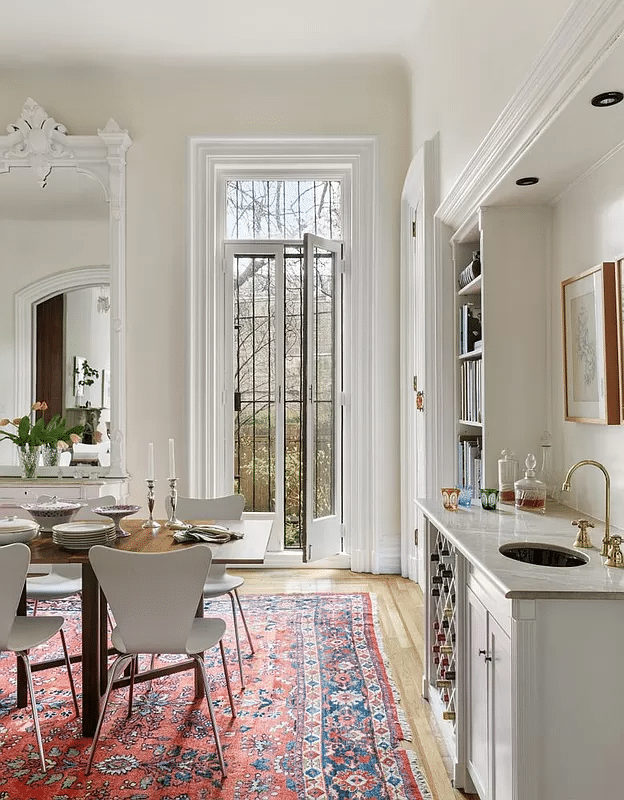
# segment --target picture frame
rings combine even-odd
[[[600,424],[619,424],[621,420],[620,395],[620,377],[618,347],[618,310],[616,262],[603,262],[577,276],[561,281],[563,324],[563,352],[565,419],[569,421]]]

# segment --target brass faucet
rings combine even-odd
[[[585,465],[592,465],[598,468],[604,473],[605,479],[605,527],[604,536],[602,540],[602,545],[601,555],[605,557],[609,557],[610,553],[609,549],[611,544],[610,527],[610,477],[605,467],[600,463],[594,460],[582,460],[573,465],[568,471],[562,485],[562,491],[570,491],[570,479],[575,470],[579,467]]]

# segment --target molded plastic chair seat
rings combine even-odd
[[[32,675],[28,653],[30,649],[42,644],[60,632],[76,715],[80,715],[65,640],[62,629],[64,618],[59,616],[29,617],[16,615],[30,560],[30,550],[26,544],[14,543],[2,547],[0,554],[0,651],[12,651],[21,660],[25,668],[42,771],[46,772],[45,757],[36,705]]]
[[[221,772],[225,776],[226,768],[211,700],[202,652],[219,643],[232,716],[236,717],[222,639],[227,626],[221,618],[197,618],[195,614],[212,558],[212,551],[207,544],[197,544],[189,548],[165,553],[135,553],[98,545],[89,549],[89,560],[115,618],[111,639],[120,654],[110,667],[107,687],[92,745],[86,773],[90,772],[110,694],[117,676],[124,667],[131,667],[129,699],[129,715],[132,707],[133,682],[139,654],[186,654],[194,660],[201,674]]]
[[[225,594],[229,595],[232,607],[233,623],[240,674],[241,685],[244,689],[245,682],[237,617],[237,605],[245,630],[252,655],[255,650],[237,590],[244,582],[244,578],[230,575],[226,570],[226,565],[212,564],[203,589],[203,595],[205,599],[213,599]],[[185,520],[237,520],[241,519],[245,504],[244,495],[235,494],[220,497],[204,499],[177,497],[176,513],[179,518]]]

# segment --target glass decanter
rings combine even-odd
[[[536,464],[536,460],[534,454],[528,454],[525,462],[526,466],[525,477],[515,482],[515,507],[522,510],[528,510],[544,513],[546,501],[546,486],[541,480],[537,479],[535,470]]]

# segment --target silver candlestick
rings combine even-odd
[[[153,513],[155,493],[154,490],[155,481],[151,479],[146,479],[147,489],[147,501],[149,513],[149,519],[142,524],[142,528],[155,530],[160,528],[160,524],[153,519]]]
[[[176,516],[177,494],[177,478],[173,477],[168,479],[170,487],[170,515],[168,520],[165,524],[165,527],[170,528],[178,527],[183,524]]]

